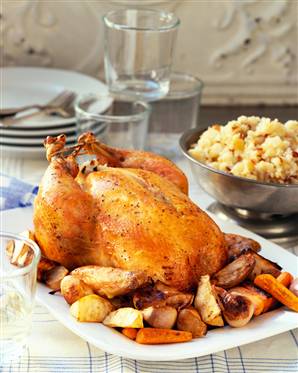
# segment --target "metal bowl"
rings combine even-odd
[[[194,159],[188,152],[192,144],[196,143],[203,131],[198,129],[189,129],[180,138],[180,147],[184,155],[189,161],[194,177],[203,190],[227,208],[232,209],[245,216],[263,217],[263,218],[271,216],[274,217],[285,216],[298,213],[298,185],[265,183],[249,179],[235,176],[215,169]]]

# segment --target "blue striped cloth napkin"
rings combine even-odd
[[[117,356],[117,349],[115,345],[115,355],[108,354],[94,347],[70,331],[58,322],[43,306],[36,305],[33,315],[33,327],[28,347],[23,356],[12,361],[0,364],[0,373],[112,373],[227,373],[298,372],[297,350],[298,344],[298,329],[263,340],[240,347],[197,358],[177,361],[161,362],[138,361]],[[1,210],[31,205],[37,192],[37,188],[16,179],[0,175]],[[180,348],[186,348],[182,344]]]
[[[30,206],[32,204],[35,197],[38,191],[38,186],[33,186],[15,178],[10,177],[1,173],[0,174],[0,210],[4,210],[13,209],[13,208]]]

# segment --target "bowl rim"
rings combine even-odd
[[[185,157],[194,163],[210,171],[239,181],[248,182],[253,184],[262,185],[270,187],[278,187],[294,189],[298,189],[298,184],[283,184],[275,183],[261,182],[256,180],[238,176],[216,169],[210,166],[199,161],[190,155],[188,152],[189,149],[186,149],[186,142],[190,136],[195,134],[199,136],[208,128],[204,129],[193,128],[187,130],[183,133],[179,139],[179,143],[180,149]]]

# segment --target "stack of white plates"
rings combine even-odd
[[[1,87],[2,95],[1,108],[19,107],[24,105],[39,104],[45,104],[54,98],[61,92],[65,90],[73,91],[78,95],[94,94],[107,95],[102,101],[102,111],[105,111],[111,104],[111,98],[107,97],[108,89],[103,83],[93,78],[74,72],[54,69],[34,68],[25,67],[25,68],[10,67],[8,68],[2,68],[0,73],[2,77]],[[43,144],[44,139],[48,136],[57,136],[64,133],[67,137],[67,144],[72,145],[76,143],[79,130],[76,125],[75,117],[65,119],[57,116],[51,116],[41,115],[26,120],[20,121],[16,124],[12,126],[3,126],[0,118],[0,144],[1,156],[28,158],[40,158],[45,157],[45,150]],[[97,124],[92,130],[95,134],[99,136],[105,131],[106,127]]]

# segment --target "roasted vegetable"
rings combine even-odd
[[[173,343],[186,342],[192,340],[192,333],[185,331],[180,331],[167,329],[151,328],[143,328],[138,331],[136,338],[136,342],[142,344],[164,344]]]
[[[142,286],[148,282],[148,278],[144,272],[140,271],[129,271],[117,268],[96,266],[92,265],[80,267],[71,272],[71,275],[75,276],[81,280],[93,289],[95,293],[110,298],[120,295],[126,294],[129,292]]]
[[[267,311],[272,299],[271,295],[256,287],[252,284],[245,283],[240,286],[230,289],[230,293],[234,295],[238,295],[243,296],[249,299],[254,306],[254,316],[257,316]]]
[[[61,284],[61,293],[65,299],[68,304],[72,304],[81,298],[94,293],[92,289],[82,281],[78,278],[75,277],[71,275],[67,275],[62,279]]]
[[[109,301],[95,294],[91,294],[81,298],[71,305],[70,310],[71,315],[81,322],[102,322],[110,312],[111,312],[113,308]]]
[[[134,328],[123,328],[121,332],[123,332],[121,333],[130,339],[133,340],[135,340],[137,335],[138,330]]]
[[[238,235],[234,234],[229,234],[225,233],[224,235],[227,246],[228,256],[228,258],[230,262],[234,260],[239,256],[245,253],[250,250],[257,252],[260,251],[261,247],[259,243],[252,239]]]
[[[215,326],[223,326],[224,324],[223,320],[221,316],[221,310],[217,302],[211,286],[209,274],[201,277],[199,283],[196,296],[194,301],[194,305],[201,317],[203,321],[207,324]]]
[[[193,337],[194,338],[201,337],[207,334],[207,325],[202,321],[200,316],[198,312],[195,308],[191,307],[193,308],[186,308],[180,311],[178,315],[177,322],[177,327],[179,330],[191,332]]]
[[[220,287],[227,289],[235,286],[239,284],[247,278],[250,273],[253,269],[255,264],[255,260],[252,253],[247,253],[238,257],[237,259],[230,263],[218,272],[212,277],[212,283]]]
[[[44,282],[46,272],[54,268],[59,265],[59,264],[55,262],[44,257],[41,257],[37,267],[37,280],[41,282]]]
[[[179,310],[188,306],[192,304],[194,296],[189,293],[183,293],[174,288],[172,288],[158,281],[154,286],[150,286],[140,289],[136,291],[133,297],[133,301],[135,308],[139,309],[143,309],[152,306],[156,306],[160,307],[168,305],[173,307]]]
[[[60,290],[61,284],[62,279],[67,275],[69,271],[63,266],[59,265],[51,269],[44,274],[44,280],[47,286],[52,289],[55,290]]]
[[[257,286],[271,294],[275,298],[280,302],[285,305],[293,311],[298,312],[298,297],[271,275],[269,274],[261,274],[255,278],[254,282]]]
[[[174,325],[176,321],[177,317],[177,311],[174,307],[166,306],[158,307],[154,306],[150,306],[152,307],[145,308],[142,312],[144,320],[151,326],[154,328],[171,329]]]
[[[110,313],[103,321],[104,325],[111,327],[132,328],[143,328],[143,316],[141,312],[133,308],[126,307],[128,308],[121,308],[117,310]]]
[[[223,313],[225,319],[230,326],[235,327],[241,327],[247,324],[253,316],[254,312],[254,305],[247,297],[233,294],[220,287],[215,287],[218,302]]]
[[[275,277],[278,277],[280,274],[282,269],[278,264],[271,261],[254,252],[250,251],[253,255],[255,259],[255,265],[248,277],[251,281],[254,281],[255,277],[260,274],[270,274]]]
[[[249,285],[245,283],[244,282],[244,286],[247,287],[252,287],[256,288],[259,292],[261,291],[265,294],[268,299],[267,301],[263,312],[266,312],[275,308],[279,303],[272,295],[259,288],[255,286],[250,283]],[[290,273],[286,272],[282,272],[276,279],[278,279],[276,280],[285,286],[285,287],[289,287],[293,277]]]

